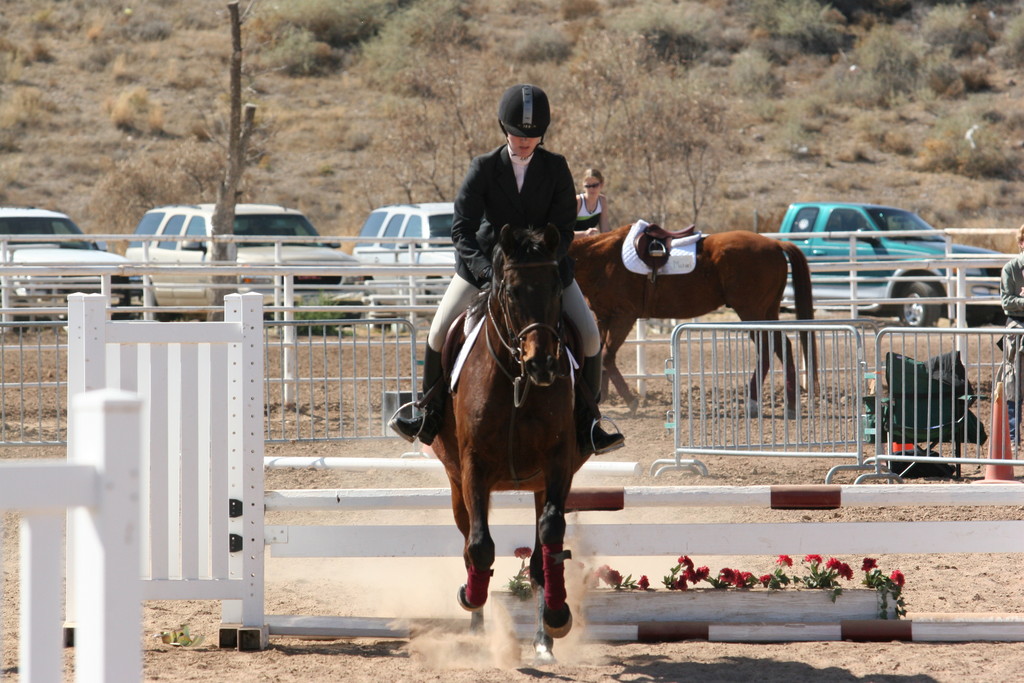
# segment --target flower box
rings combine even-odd
[[[771,623],[834,623],[842,621],[880,619],[881,602],[878,592],[872,589],[846,589],[832,602],[831,591],[824,589],[791,589],[778,590],[693,589],[685,591],[636,591],[597,590],[586,592],[581,605],[569,598],[580,622],[591,624],[632,624],[652,622],[710,622],[718,624]],[[492,600],[505,608],[515,623],[536,624],[537,598],[521,600],[507,591],[492,591]],[[887,619],[896,619],[895,608],[890,600]]]

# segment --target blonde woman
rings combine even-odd
[[[577,210],[575,232],[577,236],[590,235],[608,232],[610,228],[607,206],[609,201],[603,193],[604,185],[604,178],[600,170],[591,168],[584,172],[582,182],[583,191],[576,196],[577,204]]]

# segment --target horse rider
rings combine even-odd
[[[411,443],[416,437],[429,446],[441,427],[447,388],[443,379],[441,352],[450,325],[492,278],[492,253],[503,225],[542,227],[552,223],[559,231],[558,266],[563,288],[563,309],[579,331],[583,346],[582,378],[595,394],[592,401],[577,394],[575,415],[578,442],[585,455],[606,453],[625,445],[621,433],[609,433],[601,428],[598,404],[602,366],[600,335],[593,315],[574,278],[574,260],[568,254],[576,223],[575,182],[564,157],[540,146],[551,118],[548,97],[540,87],[521,83],[506,89],[498,105],[498,121],[506,141],[500,147],[473,159],[454,203],[452,238],[456,251],[456,272],[441,301],[429,331],[423,374],[423,393],[419,415],[408,419],[396,412],[388,426]]]

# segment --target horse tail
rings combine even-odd
[[[787,241],[780,241],[780,246],[788,257],[791,266],[793,287],[797,318],[809,320],[814,318],[812,292],[809,266],[805,255],[795,243]]]
[[[809,266],[805,255],[795,243],[787,241],[780,241],[781,247],[788,257],[791,267],[795,307],[798,319],[805,320],[814,319],[813,301]],[[817,385],[817,357],[815,336],[801,331],[800,336],[804,352],[805,367],[807,374],[807,390],[809,395],[813,395],[816,391]]]

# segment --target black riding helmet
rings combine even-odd
[[[508,134],[520,137],[534,138],[543,136],[550,122],[550,110],[547,95],[540,87],[527,84],[520,84],[508,88],[501,98],[498,109],[498,118],[503,130]]]

